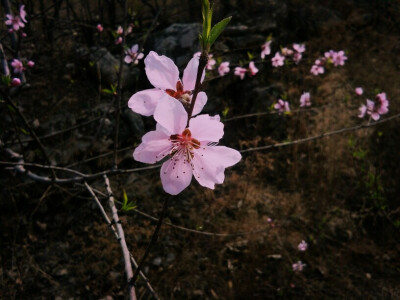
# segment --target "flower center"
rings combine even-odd
[[[171,89],[166,89],[166,93],[170,96],[178,100],[183,100],[188,103],[190,102],[190,97],[192,93],[191,91],[184,91],[183,88],[181,81],[177,81],[176,86],[176,91]]]
[[[177,153],[181,153],[183,150],[183,154],[186,159],[187,162],[189,162],[193,159],[194,155],[194,149],[199,149],[200,147],[200,143],[197,139],[193,138],[192,138],[190,130],[187,128],[180,134],[171,135],[170,140],[172,143],[172,148],[170,152],[170,156],[174,157]]]

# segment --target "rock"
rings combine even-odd
[[[192,57],[194,53],[200,51],[199,38],[199,34],[202,29],[200,24],[198,23],[180,24],[176,23],[157,33],[153,36],[149,38],[149,49],[154,51],[161,55],[165,55],[174,60],[178,68],[184,68]]]
[[[100,79],[103,84],[107,87],[110,87],[111,84],[116,85],[118,80],[118,71],[120,63],[118,59],[111,54],[106,48],[92,48],[89,57],[90,57],[90,61],[93,65],[91,69],[96,79]],[[124,63],[123,67],[122,80],[122,87],[128,87],[133,85],[140,72],[138,68],[133,66],[128,65]]]

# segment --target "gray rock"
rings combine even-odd
[[[105,48],[92,48],[89,56],[90,58],[90,62],[95,63],[92,67],[92,72],[96,78],[96,79],[100,79],[102,83],[108,87],[112,84],[116,85],[118,80],[118,72],[120,63],[118,58],[114,56]],[[122,80],[122,87],[128,87],[133,85],[140,72],[138,68],[128,65],[124,63],[123,67]]]
[[[156,52],[160,55],[165,55],[173,59],[179,68],[185,67],[189,60],[190,60],[194,53],[200,51],[199,38],[199,34],[202,30],[201,25],[197,23],[181,24],[175,23],[152,36],[149,40],[149,50],[152,50]]]

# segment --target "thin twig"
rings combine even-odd
[[[125,269],[128,285],[128,294],[130,300],[137,300],[134,286],[130,284],[131,280],[133,277],[133,273],[130,258],[130,254],[126,244],[124,233],[121,223],[119,219],[118,212],[115,206],[114,196],[113,195],[108,177],[104,175],[105,186],[108,193],[109,205],[112,212],[113,220],[115,224],[118,235],[118,239],[120,244],[124,259]]]
[[[162,224],[168,208],[168,204],[171,197],[172,196],[166,196],[164,200],[163,207],[159,218],[151,239],[147,247],[143,256],[139,262],[138,266],[131,280],[130,281],[130,285],[135,285],[135,282],[140,271],[143,266],[146,259],[149,253],[151,248],[156,241],[158,237],[158,234]]]
[[[124,64],[124,51],[125,51],[124,47],[126,38],[127,24],[127,1],[125,0],[123,2],[124,7],[123,16],[123,24],[122,26],[123,30],[121,47],[120,56],[117,85],[116,96],[116,121],[115,130],[114,147],[113,168],[116,169],[118,168],[117,163],[117,153],[119,137],[120,117],[120,113],[121,107],[120,107],[122,95],[122,76]]]
[[[100,210],[102,215],[111,231],[113,232],[117,240],[119,240],[119,236],[113,224],[110,220],[101,203],[95,193],[93,188],[86,182],[84,182],[84,184],[87,189],[92,196]],[[156,299],[159,299],[159,297],[151,285],[149,280],[145,274],[141,271],[140,272],[140,276],[143,278],[146,283],[148,289]],[[131,262],[135,267],[137,269],[138,266],[136,261],[131,253],[129,253]]]

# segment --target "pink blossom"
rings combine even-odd
[[[362,87],[359,87],[355,88],[355,91],[356,95],[361,96],[363,93],[363,88]]]
[[[21,28],[25,27],[25,25],[21,19],[20,16],[15,16],[11,14],[6,14],[7,21],[6,19],[5,24],[13,27],[11,28],[16,31],[17,31]]]
[[[102,25],[101,24],[97,24],[97,26],[96,27],[98,32],[102,32],[104,29]]]
[[[299,244],[297,248],[298,248],[299,251],[306,251],[308,247],[308,245],[303,239]]]
[[[302,53],[305,52],[306,48],[304,44],[298,44],[294,43],[293,45],[293,49],[298,53]]]
[[[334,55],[332,59],[333,61],[334,66],[338,66],[339,65],[343,66],[346,60],[347,60],[347,56],[345,55],[344,51],[340,51],[335,54],[337,55]]]
[[[116,31],[116,32],[118,35],[122,35],[123,33],[123,28],[120,26],[119,25]]]
[[[239,78],[243,80],[245,75],[247,71],[247,69],[245,68],[240,67],[236,67],[234,73],[234,75],[241,77]]]
[[[272,40],[271,40],[266,42],[260,47],[262,48],[261,55],[261,59],[263,59],[266,57],[264,56],[270,55],[271,51],[270,44],[271,46]]]
[[[142,53],[138,53],[139,49],[139,48],[138,44],[134,44],[130,49],[128,48],[125,52],[126,55],[124,59],[125,63],[129,64],[133,62],[135,63],[133,64],[138,64],[138,60],[143,58],[144,56],[144,54]]]
[[[216,65],[216,61],[217,60],[213,59],[213,54],[209,54],[208,57],[208,59],[206,67],[207,70],[211,70],[214,69],[215,63]],[[195,56],[199,58],[200,58],[201,54],[201,52],[197,52],[193,55]]]
[[[292,267],[293,271],[298,272],[304,271],[303,270],[306,265],[307,264],[303,264],[302,261],[299,261],[297,262],[293,264],[292,263]]]
[[[329,51],[324,53],[325,58],[327,59],[331,59],[333,62],[334,57],[338,54],[333,50],[329,50]]]
[[[361,118],[363,118],[365,115],[367,111],[367,109],[366,105],[361,105],[361,107],[359,109],[359,113],[358,117]]]
[[[118,45],[122,43],[123,39],[122,37],[118,37],[115,41],[115,44]]]
[[[293,50],[289,49],[285,47],[281,49],[281,51],[282,55],[287,56],[289,56],[293,54]]]
[[[271,59],[272,63],[273,66],[276,67],[283,66],[284,64],[285,57],[279,54],[281,53],[277,52],[276,52],[275,56]]]
[[[381,115],[388,113],[389,109],[388,110],[389,102],[386,97],[386,93],[380,93],[376,95],[377,108],[377,112]]]
[[[160,172],[161,180],[164,190],[171,195],[176,195],[183,191],[190,183],[193,175],[199,184],[210,189],[214,189],[215,184],[222,184],[224,180],[224,169],[240,161],[241,157],[239,152],[231,148],[220,146],[213,146],[223,137],[223,125],[219,120],[219,116],[212,117],[208,115],[200,115],[191,119],[187,128],[187,113],[181,104],[175,101],[163,101],[155,110],[154,117],[157,122],[157,126],[155,131],[148,132],[142,139],[142,143],[136,148],[133,154],[134,159],[141,162],[153,164],[167,157],[169,158],[163,163]]]
[[[288,102],[286,101],[281,100],[283,99],[279,99],[277,103],[274,106],[275,109],[278,110],[279,113],[288,112],[290,112],[290,107]]]
[[[18,78],[12,78],[11,85],[12,86],[14,87],[17,86],[21,85],[21,80]]]
[[[294,56],[292,57],[294,62],[297,64],[299,63],[302,58],[302,54],[298,52],[296,52],[292,55]]]
[[[30,60],[27,62],[27,66],[30,68],[34,67],[35,63],[36,62]]]
[[[229,64],[231,63],[228,62],[223,62],[219,65],[218,70],[220,76],[224,76],[226,74],[230,72]]]
[[[250,61],[249,64],[248,72],[251,73],[248,75],[253,76],[258,73],[259,70],[256,67],[253,61]]]
[[[379,120],[380,116],[389,112],[388,105],[389,107],[389,102],[386,97],[386,93],[381,93],[376,95],[375,100],[376,101],[373,101],[369,99],[366,100],[366,105],[362,105],[359,109],[359,113],[358,117],[363,118],[367,113],[374,121]]]
[[[189,62],[183,73],[182,81],[179,77],[179,71],[177,67],[171,59],[165,56],[159,55],[155,52],[151,51],[144,60],[145,66],[145,71],[149,81],[155,88],[141,91],[136,93],[129,99],[128,106],[135,112],[147,116],[153,115],[156,108],[161,102],[173,102],[177,100],[185,105],[189,105],[192,99],[192,90],[194,89],[199,61],[199,57],[193,57]],[[203,91],[198,94],[194,107],[193,115],[199,114],[207,101],[207,96]],[[203,70],[201,81],[204,80],[205,73]]]
[[[312,67],[310,71],[310,72],[316,76],[319,74],[323,74],[325,70],[324,71],[324,67],[319,64],[319,60],[316,60],[315,64]]]
[[[23,63],[19,60],[17,59],[13,59],[13,62],[12,60],[11,65],[14,69],[14,73],[22,73],[24,69]]]
[[[311,106],[310,95],[310,93],[308,92],[306,92],[302,94],[300,98],[300,107]]]

